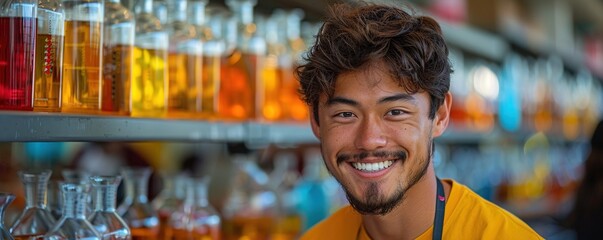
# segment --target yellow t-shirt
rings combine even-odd
[[[446,203],[442,239],[544,239],[520,219],[498,206],[484,199],[465,186],[452,180],[444,180],[452,185],[448,199]],[[346,206],[313,227],[302,236],[301,240],[327,239],[325,240],[353,239],[366,240],[370,239],[362,225],[361,215],[350,206]],[[432,239],[433,226],[415,239],[427,240]]]

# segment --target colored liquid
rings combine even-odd
[[[105,48],[103,52],[103,80],[102,87],[101,108],[103,111],[110,112],[120,115],[130,115],[130,85],[132,77],[132,57],[133,47],[126,45],[116,45],[110,48]]]
[[[42,240],[44,235],[45,234],[32,234],[30,235],[25,235],[13,236],[14,240]]]
[[[169,229],[169,233],[170,237],[167,239],[174,240],[215,240],[220,239],[220,229],[216,228],[204,227],[191,230],[178,229],[174,228]]]
[[[277,224],[276,230],[272,237],[273,240],[290,240],[299,239],[302,232],[303,221],[301,215],[289,215],[280,220]]]
[[[145,117],[161,117],[165,115],[167,98],[166,99],[167,71],[166,66],[167,50],[149,49],[134,47],[134,57],[133,78],[131,88],[131,99],[132,103],[131,115]]]
[[[0,109],[23,110],[33,110],[32,91],[34,69],[36,26],[37,22],[35,18],[27,17],[0,17],[0,28],[5,32],[0,35]]]
[[[35,70],[34,93],[34,110],[39,111],[44,111],[53,112],[60,111],[60,101],[62,73],[61,65],[62,63],[63,36],[46,34],[38,34],[36,37],[36,59]]]
[[[202,57],[199,56],[181,53],[168,53],[169,73],[168,111],[171,116],[178,117],[189,117],[201,112],[202,70]]]
[[[260,240],[271,239],[275,227],[273,218],[268,217],[248,218],[243,218],[239,217],[228,220],[225,220],[223,226],[223,231],[224,239],[228,240],[243,239],[256,240]]]
[[[65,28],[64,58],[63,67],[62,112],[79,112],[90,113],[97,112],[99,108],[100,97],[99,93],[100,87],[101,71],[101,36],[102,25],[100,22],[78,21],[65,21]]]
[[[272,121],[280,120],[283,114],[281,106],[280,97],[281,93],[283,90],[281,86],[283,76],[278,68],[278,59],[274,56],[270,56],[266,58],[264,67],[262,71],[262,78],[258,81],[257,98],[260,104],[259,112],[262,113],[258,116],[264,120]]]
[[[221,69],[222,80],[220,85],[219,96],[219,110],[221,118],[229,119],[242,120],[255,119],[256,115],[256,87],[259,56],[250,54],[244,54],[238,51],[236,51],[229,56],[223,59]]]
[[[170,239],[170,235],[171,233],[169,227],[169,221],[171,212],[167,211],[160,211],[158,212],[159,224],[159,230],[158,239],[165,240],[166,240]]]
[[[221,74],[220,76],[220,70],[221,60],[219,56],[204,56],[202,63],[202,72],[203,76],[202,83],[202,114],[207,117],[213,117],[217,116],[218,112],[218,100]]]
[[[283,83],[283,89],[281,92],[281,101],[283,108],[285,116],[284,118],[290,120],[299,121],[303,121],[308,120],[308,108],[305,102],[301,98],[299,91],[300,87],[299,82],[293,73],[293,69],[289,68],[280,68],[278,72],[282,75]]]
[[[131,232],[132,240],[141,240],[158,239],[159,227],[154,227],[156,228],[130,228]]]

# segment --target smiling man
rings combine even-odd
[[[483,199],[466,187],[450,179],[441,180],[436,177],[432,159],[434,149],[433,140],[444,132],[448,124],[452,97],[449,91],[451,68],[448,58],[448,51],[439,26],[432,18],[411,15],[396,7],[370,4],[337,5],[332,8],[330,16],[324,23],[311,50],[306,58],[307,63],[297,68],[304,99],[312,109],[311,127],[321,144],[322,154],[329,171],[343,187],[351,205],[340,210],[305,233],[302,239],[509,239],[542,239],[539,235],[521,220],[499,207]]]

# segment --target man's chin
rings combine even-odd
[[[384,215],[390,212],[397,206],[401,203],[404,198],[404,191],[397,191],[394,195],[387,197],[382,194],[378,192],[377,186],[370,186],[366,191],[360,198],[354,195],[345,189],[346,196],[350,204],[355,210],[364,215]]]

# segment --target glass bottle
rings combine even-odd
[[[44,239],[53,240],[81,239],[92,240],[99,240],[101,239],[99,234],[86,218],[87,193],[85,187],[77,183],[63,183],[61,187],[63,198],[63,211],[61,219],[57,223],[44,237]]]
[[[270,174],[270,181],[272,188],[276,190],[278,201],[282,210],[277,222],[277,227],[275,233],[278,239],[298,239],[302,233],[303,221],[301,213],[297,208],[300,197],[295,195],[294,190],[300,179],[300,174],[298,173],[296,156],[290,152],[283,152],[274,155],[274,169]]]
[[[136,6],[135,11],[136,15],[134,59],[133,75],[133,79],[131,83],[131,116],[142,117],[164,117],[167,109],[167,91],[168,77],[167,60],[168,36],[158,18],[153,15],[153,0],[140,0]]]
[[[0,240],[13,240],[13,238],[10,234],[7,228],[5,228],[4,223],[4,217],[5,211],[8,206],[15,199],[15,195],[8,193],[6,193],[0,192]]]
[[[159,219],[160,225],[159,239],[169,239],[169,235],[166,235],[166,231],[169,226],[169,221],[171,214],[180,208],[184,200],[185,196],[186,178],[180,175],[171,176],[165,173],[164,173],[162,177],[163,181],[163,186],[162,190],[159,195],[152,202],[153,207],[157,210]]]
[[[268,176],[260,169],[252,158],[247,155],[238,154],[232,156],[234,164],[237,168],[233,183],[232,189],[224,204],[223,211],[223,237],[228,240],[235,239],[271,239],[276,228],[276,219],[279,214],[277,198],[274,192],[268,187]]]
[[[18,174],[24,186],[26,202],[26,207],[14,223],[10,230],[11,233],[16,240],[23,239],[34,239],[39,238],[51,230],[55,223],[55,219],[54,219],[46,205],[47,197],[47,185],[52,172],[48,170],[37,171],[33,170],[31,171],[19,171]]]
[[[170,37],[169,42],[168,63],[169,69],[168,114],[172,117],[178,118],[195,116],[201,113],[202,77],[202,43],[199,36],[196,31],[194,26],[187,22],[187,0],[173,0],[167,2],[168,12],[168,19],[167,31]]]
[[[37,17],[36,51],[35,58],[34,91],[34,111],[56,112],[60,111],[61,103],[60,99],[62,80],[63,46],[64,34],[64,16],[60,0],[38,0]]]
[[[209,0],[203,0],[199,1],[191,1],[189,9],[191,9],[189,18],[190,22],[196,29],[197,34],[200,38],[202,42],[202,77],[201,116],[208,118],[215,118],[218,114],[218,97],[221,77],[220,73],[221,57],[224,52],[224,43],[221,37],[221,21],[215,17],[212,18],[211,13],[206,15],[206,6]]]
[[[65,30],[63,68],[62,107],[62,112],[85,113],[96,113],[99,111],[100,97],[100,87],[102,76],[102,63],[103,29],[104,11],[103,0],[62,0],[65,14]]]
[[[289,65],[286,61],[281,65],[280,69],[283,76],[283,86],[281,102],[282,102],[283,106],[287,106],[284,113],[287,119],[297,121],[305,121],[309,118],[308,107],[299,94],[300,87],[299,82],[295,76],[294,71],[302,61],[302,55],[306,50],[306,46],[301,36],[301,23],[304,13],[302,9],[294,9],[286,12],[286,25],[285,29],[289,54]]]
[[[117,211],[130,228],[132,239],[136,240],[139,239],[154,239],[158,237],[159,227],[159,221],[157,213],[149,202],[147,197],[149,177],[151,173],[151,168],[127,168],[121,171],[126,187],[126,197],[119,207]]]
[[[258,108],[256,98],[257,86],[256,86],[260,73],[259,69],[261,65],[266,51],[266,44],[263,38],[255,34],[256,27],[253,23],[253,8],[258,0],[227,0],[226,3],[230,9],[234,12],[234,18],[224,25],[227,49],[223,57],[221,70],[222,80],[220,85],[219,100],[219,106],[220,116],[227,119],[244,120],[255,119]]]
[[[198,179],[187,179],[186,184],[186,197],[183,204],[177,210],[171,214],[170,221],[170,227],[168,233],[169,239],[177,240],[200,239],[220,239],[220,218],[217,212],[209,203],[207,195],[208,177]]]
[[[133,14],[117,0],[105,0],[105,9],[103,40],[103,77],[101,95],[101,110],[108,113],[118,115],[130,115],[130,86],[132,78],[133,54],[135,23]]]
[[[286,42],[279,41],[279,31],[283,31],[279,22],[283,19],[278,16],[280,11],[276,11],[269,19],[262,16],[255,17],[256,30],[258,34],[266,36],[267,50],[265,58],[261,67],[260,78],[257,82],[257,94],[256,98],[259,110],[257,117],[263,120],[272,121],[281,120],[283,113],[283,108],[280,101],[280,95],[283,88],[283,77],[280,73],[281,66],[285,64],[285,61],[289,61],[288,57],[288,52],[286,48]]]
[[[0,29],[5,31],[0,37],[0,109],[17,110],[25,110],[30,111],[33,109],[32,98],[32,88],[34,73],[34,68],[35,48],[37,4],[37,0],[8,0],[0,2]]]
[[[121,181],[121,176],[91,176],[90,181],[94,192],[95,200],[94,198],[95,210],[89,218],[90,222],[100,235],[103,240],[125,240],[131,238],[130,230],[124,221],[116,212],[116,204],[117,190],[118,186]]]

